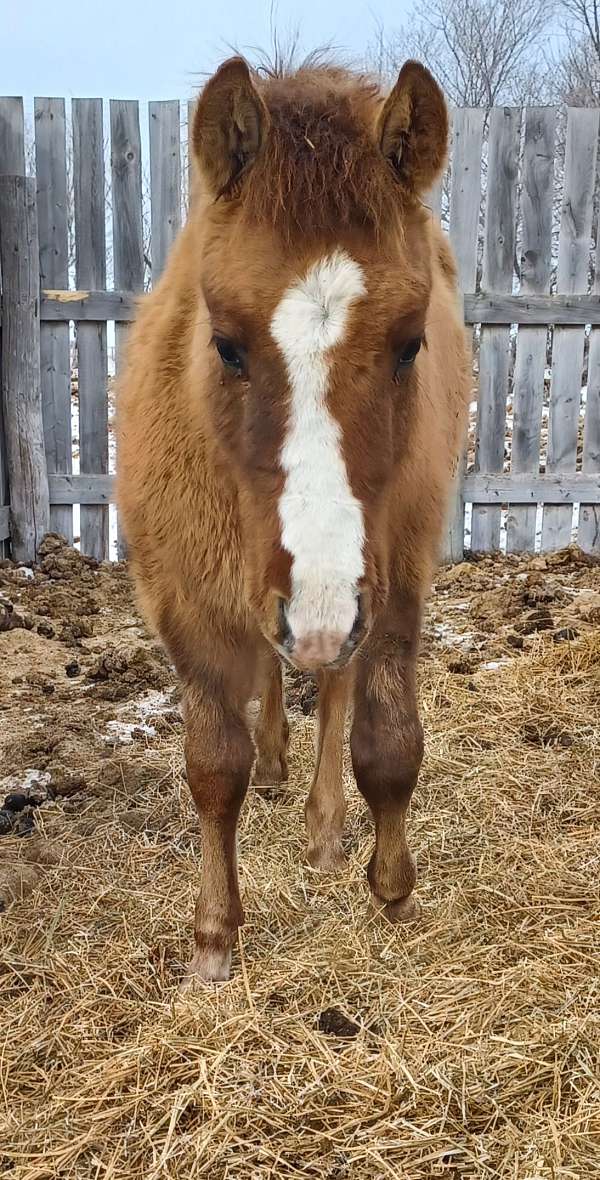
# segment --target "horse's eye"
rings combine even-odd
[[[239,349],[229,340],[220,336],[213,336],[213,342],[218,353],[225,367],[238,375],[242,375],[244,371],[244,359]]]
[[[418,337],[409,341],[403,348],[397,357],[394,379],[399,380],[406,371],[413,363],[422,345],[422,338]]]

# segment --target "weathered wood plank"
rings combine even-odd
[[[549,291],[551,272],[552,228],[555,134],[555,111],[551,108],[529,108],[526,117],[522,179],[521,293],[525,296]],[[512,473],[539,472],[540,442],[547,341],[547,327],[521,327],[518,331],[513,389],[513,422],[511,468]],[[507,552],[534,552],[537,507],[514,505],[509,512],[507,519]]]
[[[6,429],[6,453],[9,482],[12,554],[16,560],[34,561],[43,536],[49,527],[49,504],[47,474],[44,449],[40,372],[39,273],[39,249],[34,179],[19,176],[0,177],[0,260],[3,288],[3,314],[1,371],[3,416]]]
[[[50,289],[41,292],[41,321],[59,321],[91,322],[112,320],[126,322],[134,320],[139,297],[130,292],[112,291],[67,291]]]
[[[144,256],[143,241],[141,143],[139,121],[139,106],[137,101],[111,100],[110,104],[113,234],[114,280],[116,288],[129,292],[144,291]]]
[[[144,251],[143,240],[141,144],[139,120],[139,104],[135,101],[110,100],[112,191],[114,284],[115,288],[130,293],[142,293],[144,288]],[[125,337],[123,331],[117,331],[117,367],[119,363],[119,354]]]
[[[600,503],[600,474],[569,473],[552,475],[541,473],[503,474],[476,474],[468,475],[465,480],[465,499],[470,502],[505,505],[510,504],[536,505],[540,503],[553,504],[571,504],[580,502],[583,497],[588,497],[591,503]]]
[[[568,113],[564,182],[558,256],[557,291],[567,294],[587,291],[590,254],[594,189],[595,185],[599,115],[598,109],[571,108]],[[577,445],[584,350],[584,332],[579,328],[557,327],[554,331],[547,462],[547,472],[575,471],[577,457]],[[573,516],[571,507],[550,507],[544,509],[542,524],[542,549],[546,551],[560,549],[570,542]]]
[[[34,98],[35,147],[38,219],[40,251],[40,281],[44,287],[68,288],[68,212],[66,150],[66,123],[64,99],[44,98]]]
[[[34,104],[37,199],[40,252],[40,281],[44,287],[68,288],[68,220],[65,104],[63,99],[36,98]],[[72,468],[70,345],[68,323],[44,323],[40,325],[41,379],[45,450],[48,473],[69,473]],[[70,544],[73,540],[73,512],[71,507],[50,505],[50,528],[65,536]]]
[[[485,112],[478,108],[455,109],[452,119],[452,177],[450,207],[450,236],[457,264],[461,291],[472,294],[476,289],[477,263],[477,247],[479,239],[479,220],[481,196],[481,160]]]
[[[512,289],[515,245],[518,165],[521,111],[515,108],[502,107],[491,110],[489,134],[486,213],[482,283],[483,289],[509,293]],[[481,328],[475,469],[479,473],[503,472],[506,426],[506,406],[509,382],[510,344],[510,328],[485,326]],[[471,547],[475,552],[489,552],[500,549],[501,510],[497,508],[473,504]]]
[[[110,100],[112,189],[113,199],[113,235],[114,281],[116,287],[129,292],[142,293],[144,288],[144,261],[142,199],[142,155],[139,120],[139,104],[135,101]],[[115,328],[116,368],[118,372],[122,363],[127,332],[127,322],[117,322]],[[119,557],[125,557],[125,547],[119,535],[117,542]]]
[[[0,541],[7,541],[10,537],[10,511],[8,506],[2,506],[0,509]]]
[[[512,503],[527,504],[549,503],[554,504],[577,503],[587,496],[592,503],[600,503],[600,474],[584,473],[548,475],[541,473],[503,474],[469,474],[464,479],[465,501],[500,505]],[[53,503],[75,503],[104,504],[114,501],[115,495],[114,475],[73,474],[68,476],[58,475],[49,476],[49,484]]]
[[[24,128],[24,114],[23,99],[19,97],[0,98],[0,175],[25,175]],[[2,408],[0,397],[0,505],[8,504],[8,476]],[[8,546],[0,539],[0,557],[8,556]]]
[[[481,163],[484,121],[484,112],[479,109],[454,110],[452,117],[452,151],[450,209],[450,236],[457,263],[460,289],[464,293],[474,293],[476,289],[481,191]],[[449,506],[447,537],[441,554],[447,561],[461,561],[464,550],[465,503],[461,492],[466,466],[466,440],[462,440],[460,452],[456,459],[456,473]]]
[[[600,330],[592,329],[589,347],[587,397],[584,424],[583,455],[583,473],[600,473]],[[578,533],[578,543],[585,552],[600,555],[600,506],[583,501],[580,506]],[[596,284],[600,284],[600,271],[597,267]]]
[[[189,213],[192,201],[195,178],[195,174],[194,159],[192,141],[192,132],[194,116],[197,103],[197,99],[190,99],[187,104],[187,138],[186,142],[187,160],[187,212]]]
[[[600,473],[600,330],[592,328],[589,344],[587,394],[584,423],[582,468],[585,473]],[[600,556],[600,506],[582,502],[580,506],[578,529],[578,543],[584,551]],[[600,294],[600,262],[597,245],[597,252],[594,281],[594,292]],[[600,223],[597,227],[596,241],[598,242]]]
[[[8,472],[7,467],[6,448],[4,424],[4,416],[2,404],[2,399],[0,396],[0,512],[9,501]],[[8,557],[8,547],[4,542],[9,533],[6,533],[4,537],[0,538],[0,558]],[[2,347],[1,330],[0,331],[0,365],[1,363],[1,351]]]
[[[554,324],[580,326],[600,324],[600,295],[525,295],[501,294],[494,292],[493,294],[483,293],[473,296],[466,295],[464,300],[465,322],[491,324],[546,326]]]
[[[151,240],[152,284],[155,285],[164,269],[169,251],[181,226],[181,158],[180,135],[180,107],[178,99],[149,103],[150,182],[151,186]]]
[[[466,324],[513,324],[535,326],[544,326],[556,324],[573,325],[600,325],[600,295],[567,296],[561,295],[533,296],[484,294],[464,295],[464,316]],[[123,291],[70,291],[46,290],[42,292],[41,320],[57,321],[116,320],[126,322],[135,318],[138,297],[134,293]]]
[[[49,484],[51,497],[54,503],[67,504],[77,503],[84,504],[107,504],[115,501],[115,477],[110,474],[101,475],[89,474],[73,474],[68,476],[54,475],[49,476]]]
[[[25,176],[24,125],[24,112],[23,99],[19,97],[1,97],[0,102],[0,176],[15,175]]]
[[[76,246],[76,284],[81,289],[101,289],[106,285],[105,186],[102,101],[98,99],[73,99],[73,146]],[[77,330],[79,406],[80,465],[86,472],[108,473],[108,394],[106,324],[101,322],[80,323]],[[82,506],[80,515],[81,551],[102,560],[109,556],[109,519],[107,507]]]

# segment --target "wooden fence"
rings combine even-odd
[[[113,490],[107,332],[113,337],[117,368],[136,296],[161,272],[185,211],[188,110],[175,101],[148,103],[148,138],[141,136],[138,102],[110,101],[105,135],[103,103],[97,99],[74,99],[68,116],[64,99],[36,99],[29,152],[22,99],[0,99],[0,228],[2,411],[0,422],[0,545],[10,537],[15,556],[30,559],[47,524],[73,539],[75,508],[82,551],[103,559],[109,554],[109,511]],[[600,267],[595,268],[599,110],[538,108],[525,110],[505,108],[454,110],[449,176],[431,196],[432,212],[447,224],[457,258],[467,324],[474,326],[475,358],[473,419],[451,511],[447,551],[450,559],[461,559],[465,543],[476,551],[558,549],[575,537],[584,550],[600,554]]]

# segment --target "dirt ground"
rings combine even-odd
[[[198,862],[198,822],[185,785],[178,685],[168,662],[136,613],[125,566],[96,564],[50,535],[35,571],[0,561],[0,1175],[16,1180],[73,1177],[98,1180],[315,1177],[362,1180],[499,1177],[514,1180],[587,1180],[600,1174],[600,913],[600,568],[574,548],[549,557],[472,560],[438,575],[424,628],[420,693],[428,749],[409,830],[419,866],[420,923],[393,929],[371,910],[364,872],[372,841],[372,825],[348,772],[347,872],[322,878],[305,865],[302,810],[313,758],[314,687],[302,679],[287,683],[292,733],[290,782],[283,790],[250,790],[240,826],[240,862],[246,918],[229,984],[181,998],[176,989],[189,956]]]

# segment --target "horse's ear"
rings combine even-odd
[[[230,192],[241,175],[253,162],[267,133],[269,121],[268,111],[252,80],[247,63],[239,56],[224,62],[206,85],[197,104],[193,125],[193,147],[196,160],[210,192],[217,198]]]
[[[402,67],[395,85],[385,102],[379,119],[378,138],[381,150],[404,187],[416,194],[420,194],[429,189],[442,170],[446,159],[448,139],[448,112],[442,91],[430,72],[421,64],[415,61],[407,61]]]

